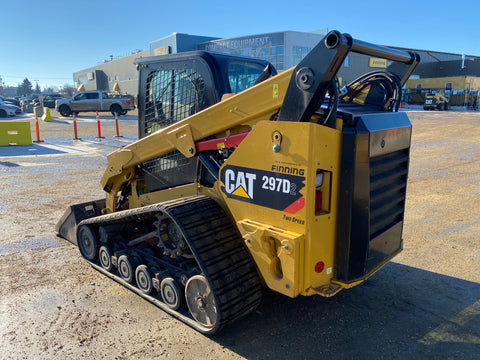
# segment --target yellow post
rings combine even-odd
[[[49,108],[45,108],[45,111],[43,116],[42,117],[43,121],[54,121],[53,117],[51,116]]]
[[[30,122],[10,122],[0,122],[0,146],[17,145],[32,145]]]

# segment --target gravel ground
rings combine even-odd
[[[80,141],[73,141],[72,120],[62,118],[50,123],[40,122],[41,138],[44,142],[30,146],[0,147],[0,252],[0,359],[58,359],[62,358],[145,359],[320,359],[480,359],[480,246],[478,242],[480,217],[480,113],[410,111],[409,115],[414,127],[404,233],[404,251],[383,269],[363,284],[328,299],[316,296],[292,299],[267,291],[259,309],[214,336],[202,335],[95,271],[81,259],[77,248],[53,235],[54,227],[68,205],[103,197],[99,182],[106,162],[105,155],[136,138],[136,115],[120,117],[120,138],[115,138],[114,118],[102,115],[102,139],[96,139],[96,120],[92,114],[82,114],[78,121]]]

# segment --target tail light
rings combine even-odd
[[[315,195],[315,212],[323,211],[322,210],[322,191],[318,190],[316,190]]]
[[[315,214],[318,215],[324,214],[330,212],[330,208],[331,176],[332,176],[331,172],[323,170],[317,170],[316,174],[315,189]]]
[[[126,103],[129,105],[131,105],[131,100],[128,100],[127,98]]]

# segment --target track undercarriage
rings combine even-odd
[[[78,245],[82,255],[93,267],[195,329],[206,334],[215,332],[225,325],[254,310],[261,301],[262,287],[252,259],[227,216],[214,200],[200,196],[196,196],[154,205],[95,217],[83,221],[78,225],[77,236]]]

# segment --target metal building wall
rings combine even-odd
[[[196,35],[192,35],[181,33],[175,33],[158,40],[156,40],[150,43],[150,55],[152,56],[157,55],[172,54],[189,51],[193,51],[197,49],[197,44],[214,40],[219,39],[215,37],[200,36]]]
[[[138,89],[138,74],[136,67],[133,63],[135,59],[148,56],[150,55],[150,51],[146,50],[121,58],[108,61],[96,66],[83,70],[74,73],[73,76],[74,81],[78,88],[79,84],[83,84],[86,90],[101,90],[113,92],[113,87],[115,83],[118,83],[120,92],[136,96]]]

